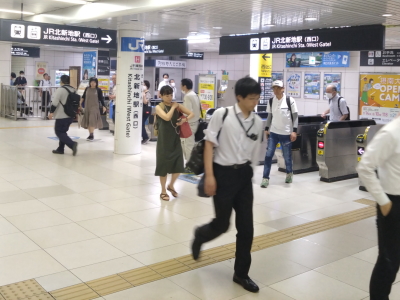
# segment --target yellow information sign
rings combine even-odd
[[[215,93],[216,77],[217,76],[208,74],[206,75],[200,75],[199,78],[199,97],[201,101],[202,111],[203,109],[203,115],[210,108],[214,108],[215,106]]]
[[[318,150],[318,155],[322,156],[323,154],[324,156],[324,151],[322,150]]]
[[[358,157],[358,162],[362,161],[361,160],[361,156]]]
[[[259,63],[259,72],[258,76],[261,77],[265,77],[269,78],[272,77],[272,54],[260,54]]]

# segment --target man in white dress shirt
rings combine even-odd
[[[48,73],[45,73],[43,76],[43,80],[40,81],[39,86],[41,87],[39,91],[40,92],[40,96],[42,99],[42,103],[41,110],[44,112],[48,112],[48,110],[47,108],[49,104],[51,101],[51,90],[50,88],[52,84],[50,82]]]
[[[392,285],[395,280],[400,264],[400,132],[400,115],[398,117],[379,131],[368,146],[357,168],[360,178],[367,189],[377,201],[377,222],[379,254],[376,264],[371,277],[370,286],[370,300],[388,300]]]
[[[160,93],[161,88],[164,86],[169,85],[169,74],[165,73],[164,75],[163,73],[163,81],[160,82],[158,86],[158,98],[161,98]]]
[[[201,245],[214,239],[228,230],[232,209],[236,211],[236,224],[237,232],[235,270],[233,281],[241,285],[245,289],[252,292],[258,292],[259,288],[248,276],[251,263],[251,250],[254,231],[253,226],[253,187],[252,183],[253,167],[258,162],[259,148],[263,135],[262,120],[253,112],[260,98],[261,88],[258,82],[248,76],[239,80],[235,86],[235,94],[238,102],[232,107],[218,109],[214,114],[206,131],[204,156],[205,172],[205,194],[214,197],[215,218],[211,222],[200,227],[195,230],[195,238],[192,245],[192,253],[195,260],[199,259]]]

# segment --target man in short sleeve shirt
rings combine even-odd
[[[329,109],[324,112],[321,116],[325,118],[327,114],[330,114],[330,121],[342,121],[346,120],[349,114],[346,101],[343,97],[341,97],[337,91],[337,87],[333,85],[328,85],[326,89],[326,94],[329,99],[330,107]],[[339,103],[338,105],[338,101],[340,101]]]

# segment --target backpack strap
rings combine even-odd
[[[292,122],[293,124],[293,116],[292,112],[291,101],[290,96],[287,96],[286,99],[286,101],[288,108],[289,109]]]
[[[217,136],[217,140],[219,140],[219,137],[223,127],[223,124],[229,112],[229,109],[227,108],[225,108],[225,112],[223,116],[221,128],[220,129]]]
[[[340,107],[340,100],[344,97],[339,97],[338,100],[338,108],[341,115],[343,116],[343,114]]]
[[[201,101],[198,95],[196,93],[196,95],[199,100],[200,110],[201,118],[203,119],[204,118],[203,109],[202,111]]]

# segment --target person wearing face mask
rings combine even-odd
[[[160,92],[161,88],[164,86],[169,86],[169,74],[165,73],[164,75],[163,73],[163,81],[160,82],[158,88],[158,98],[160,98],[161,97]]]
[[[176,98],[176,90],[177,92],[176,85],[174,79],[170,79],[169,82],[169,84],[173,90],[173,100],[177,99]]]
[[[144,79],[144,84],[142,87],[143,93],[142,91],[143,103],[143,107],[142,128],[142,144],[147,144],[149,140],[149,138],[145,128],[146,122],[151,113],[151,106],[150,104],[151,94],[149,90],[150,89],[150,85],[149,81],[145,80]]]
[[[14,86],[23,87],[27,85],[27,81],[24,75],[24,71],[20,71],[19,74],[20,76],[16,78],[15,83],[14,81]],[[24,89],[22,88],[21,88],[19,89]]]
[[[321,117],[326,118],[326,114],[330,114],[330,121],[343,121],[348,119],[349,115],[349,111],[347,105],[346,100],[338,94],[337,89],[337,87],[333,85],[328,85],[326,89],[326,94],[329,100],[330,106],[330,108],[321,114]]]
[[[201,106],[199,97],[197,95],[193,90],[193,83],[191,79],[185,78],[181,80],[181,90],[184,95],[183,104],[188,110],[193,112],[194,116],[189,122],[190,127],[193,134],[188,138],[182,138],[181,141],[185,160],[188,161],[191,155],[195,142],[195,134],[197,130],[199,124],[199,120],[201,116],[200,106]],[[187,169],[184,171],[187,173],[191,173],[191,170]]]

